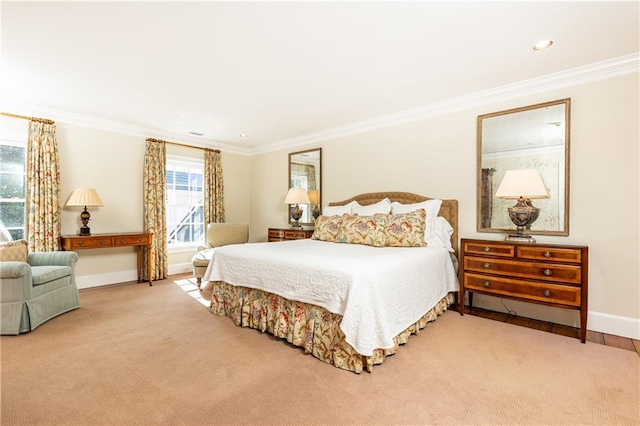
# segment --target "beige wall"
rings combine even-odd
[[[459,199],[459,236],[500,239],[501,234],[476,233],[476,117],[481,114],[568,97],[572,99],[570,194],[570,237],[538,237],[539,242],[587,244],[590,248],[589,329],[603,329],[599,324],[612,318],[638,332],[640,322],[639,235],[639,97],[638,74],[565,88],[354,135],[325,141],[307,146],[252,157],[252,226],[254,240],[265,241],[268,227],[286,226],[286,208],[282,203],[286,192],[287,152],[306,148],[323,147],[323,203],[347,198],[358,193],[393,190],[414,192],[433,197]],[[574,325],[579,321],[577,311],[549,308],[531,304],[506,301],[507,305],[519,314]],[[493,309],[504,310],[498,299],[480,296],[475,299]]]
[[[141,232],[143,228],[142,189],[143,162],[145,147],[145,138],[57,122],[56,129],[60,160],[61,200],[63,204],[61,222],[62,234],[76,234],[80,226],[79,215],[82,209],[64,206],[72,191],[78,187],[94,187],[105,205],[99,208],[88,208],[91,215],[90,227],[92,233]],[[135,280],[137,264],[135,248],[78,250],[79,260],[76,267],[79,288]],[[225,191],[226,221],[250,223],[250,157],[222,152]],[[169,260],[170,273],[182,272],[189,266],[194,250],[170,253]],[[27,134],[28,121],[19,119],[3,117],[1,122],[4,134]],[[202,158],[203,150],[169,145],[166,153],[189,157]]]

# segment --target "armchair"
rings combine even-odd
[[[249,234],[249,227],[247,224],[235,223],[210,223],[206,225],[205,245],[198,247],[198,252],[192,258],[193,271],[197,281],[197,285],[200,290],[202,277],[204,276],[209,263],[212,258],[216,248],[226,245],[235,244],[239,244],[248,242]]]
[[[77,252],[43,252],[27,253],[27,242],[23,240],[0,243],[0,335],[25,333],[31,331],[43,323],[56,316],[74,309],[80,306],[78,291],[75,280],[75,265],[78,259]]]

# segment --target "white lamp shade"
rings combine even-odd
[[[95,189],[91,188],[78,188],[73,191],[66,204],[66,206],[97,207],[102,207],[103,204],[100,198]]]
[[[320,190],[314,189],[308,191],[308,195],[310,202],[310,204],[316,205],[319,204],[320,200],[320,196],[319,191]]]
[[[501,182],[495,195],[497,198],[512,199],[518,199],[521,197],[525,199],[540,199],[549,197],[546,187],[542,178],[536,169],[521,169],[519,170],[510,170],[506,172]]]
[[[304,188],[290,188],[285,198],[284,204],[310,204],[310,200],[308,194]]]

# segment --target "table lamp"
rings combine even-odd
[[[87,225],[90,219],[90,214],[87,210],[87,207],[102,207],[103,204],[95,189],[91,188],[78,188],[73,191],[66,204],[69,207],[77,206],[84,207],[84,211],[80,214],[80,218],[83,225],[79,231],[79,235],[84,236],[91,236],[90,229]]]
[[[294,221],[292,228],[298,229],[302,229],[302,227],[299,223],[299,219],[301,218],[303,211],[299,206],[299,204],[310,204],[310,200],[308,194],[304,188],[290,188],[285,198],[284,204],[296,204],[293,208],[289,207],[291,216]]]
[[[548,198],[549,196],[542,178],[536,169],[520,169],[518,170],[510,170],[506,172],[501,182],[495,195],[497,198],[518,200],[516,204],[512,207],[508,208],[508,213],[511,220],[516,226],[517,232],[508,236],[507,241],[534,243],[536,240],[530,235],[525,233],[531,226],[539,216],[540,209],[534,207],[530,200]]]

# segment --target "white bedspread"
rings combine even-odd
[[[329,311],[344,316],[340,325],[348,343],[356,349],[360,354],[370,356],[376,348],[393,348],[393,338],[419,319],[449,292],[459,290],[458,280],[449,252],[443,248],[431,247],[409,248],[379,248],[362,245],[333,243],[305,239],[272,243],[255,243],[224,246],[216,250],[202,281],[223,281],[229,284],[259,289],[290,299],[323,307]]]

